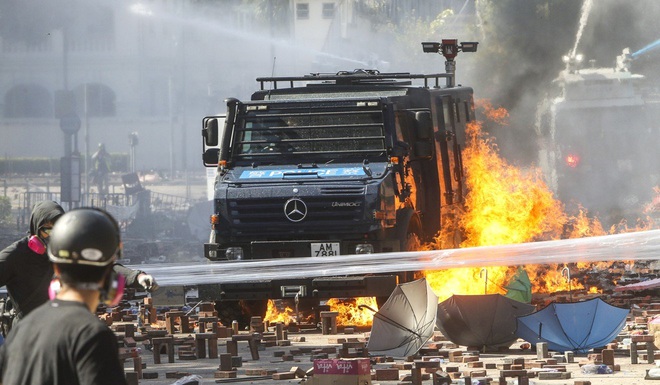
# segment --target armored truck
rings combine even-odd
[[[617,68],[579,68],[579,63],[567,58],[568,65],[556,81],[561,88],[563,94],[552,102],[550,140],[552,158],[549,164],[549,178],[561,201],[571,208],[575,205],[583,206],[591,213],[597,216],[607,228],[624,220],[633,226],[639,217],[644,205],[651,201],[654,191],[660,180],[657,164],[660,160],[656,150],[660,135],[658,126],[651,117],[656,108],[644,90],[644,76],[631,73],[624,65]]]
[[[358,70],[326,74],[318,73],[302,76],[257,78],[260,87],[249,100],[226,99],[227,115],[204,117],[202,129],[204,165],[217,169],[209,243],[204,244],[204,256],[213,261],[244,261],[283,258],[316,258],[414,250],[437,235],[462,206],[466,192],[461,153],[466,141],[465,126],[474,120],[473,91],[471,87],[457,86],[454,81],[455,57],[458,52],[476,52],[477,43],[459,43],[455,40],[444,40],[440,43],[423,43],[424,51],[441,53],[446,59],[446,74],[381,73],[376,70]],[[413,273],[401,273],[298,279],[287,279],[284,271],[282,279],[219,285],[216,296],[223,301],[251,300],[261,304],[268,299],[295,298],[300,300],[367,296],[385,300],[397,284],[412,280]]]

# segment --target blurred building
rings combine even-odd
[[[102,141],[110,153],[133,153],[136,170],[202,170],[200,139],[201,120],[205,115],[223,112],[225,97],[247,98],[259,85],[254,79],[259,76],[290,75],[371,67],[379,63],[375,46],[368,47],[371,30],[368,17],[378,2],[366,0],[281,0],[246,2],[240,0],[206,1],[197,0],[107,1],[69,0],[65,2],[42,0],[6,0],[0,6],[5,25],[0,30],[0,132],[3,138],[0,144],[0,155],[4,157],[42,157],[59,158],[65,154],[64,136],[59,119],[74,114],[82,121],[73,149],[86,156]],[[382,14],[395,21],[414,15],[433,16],[447,7],[460,8],[473,1],[395,0],[383,5]],[[139,145],[130,150],[133,135],[139,135]]]

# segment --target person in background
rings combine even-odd
[[[122,365],[119,360],[117,338],[107,325],[100,321],[95,313],[100,301],[115,307],[123,294],[122,278],[112,269],[121,248],[119,228],[116,221],[106,212],[91,208],[82,208],[72,210],[63,215],[53,227],[47,248],[48,260],[52,262],[55,278],[50,285],[53,298],[35,309],[16,326],[0,349],[0,365],[3,384],[22,385],[53,384],[91,385],[110,384],[127,384]]]
[[[110,164],[111,158],[109,153],[107,152],[103,143],[99,143],[97,151],[91,156],[92,164],[92,168],[91,172],[92,180],[92,184],[97,186],[98,193],[104,195],[108,193],[108,176],[110,172]]]
[[[34,205],[30,219],[29,233],[0,252],[0,287],[6,286],[13,309],[15,317],[10,325],[3,325],[3,331],[5,335],[14,324],[48,300],[48,288],[53,275],[53,267],[46,254],[46,249],[49,242],[52,229],[55,224],[64,214],[64,209],[57,203],[53,201],[41,201]],[[112,267],[114,271],[124,276],[127,287],[146,290],[151,292],[156,290],[158,286],[154,278],[142,271],[130,269],[113,261]]]

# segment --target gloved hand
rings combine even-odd
[[[148,274],[141,273],[138,277],[138,282],[143,288],[149,292],[152,292],[157,290],[159,286],[156,281],[154,277]]]

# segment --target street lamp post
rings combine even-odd
[[[65,154],[61,159],[60,169],[61,181],[61,202],[67,202],[71,205],[80,202],[80,183],[81,179],[80,162],[80,155],[77,147],[77,133],[81,126],[80,118],[73,112],[63,115],[60,119],[60,127],[64,134]]]
[[[136,172],[136,164],[135,160],[136,154],[136,148],[139,142],[138,137],[138,133],[136,132],[131,132],[129,135],[130,157],[130,170],[132,173]]]

